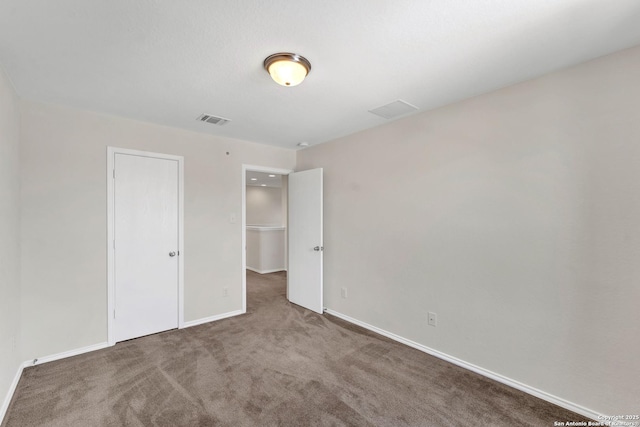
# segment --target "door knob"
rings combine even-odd
[[[169,251],[169,256],[172,257],[174,257],[176,254],[176,252],[172,251],[170,253]]]
[[[323,251],[323,247],[319,246],[317,246],[312,249],[315,251]]]

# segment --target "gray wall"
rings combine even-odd
[[[640,342],[638,335],[640,324],[640,90],[640,48],[635,48],[569,69],[298,152],[297,170],[323,166],[325,174],[325,302],[329,308],[593,410],[608,414],[637,414],[640,391]],[[427,311],[435,311],[440,318],[438,327],[427,326]],[[348,287],[348,299],[340,298],[340,287]]]
[[[19,138],[19,125],[20,121],[17,97],[8,78],[0,67],[0,348],[0,407],[3,402],[22,359],[19,352],[20,306],[20,246],[19,242],[20,218],[20,207]]]
[[[295,166],[295,152],[242,141],[196,133],[73,109],[22,100],[21,104],[22,118],[21,138],[22,200],[22,303],[23,359],[31,359],[107,341],[106,247],[106,146],[112,146],[185,156],[185,289],[185,322],[241,309],[242,260],[241,223],[242,191],[242,163],[290,169]],[[225,287],[229,287],[229,297],[223,297]],[[230,223],[230,215],[235,214],[236,222]]]

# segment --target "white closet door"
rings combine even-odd
[[[178,182],[178,162],[174,160],[116,153],[115,157],[114,200],[115,287],[115,341],[121,341],[178,327],[178,211],[179,203]]]

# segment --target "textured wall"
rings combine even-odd
[[[22,257],[24,359],[30,359],[107,341],[106,316],[106,250],[106,146],[112,146],[185,156],[185,162],[185,248],[185,322],[241,309],[242,258],[241,225],[242,187],[242,164],[248,164],[293,169],[295,160],[295,152],[252,143],[206,135],[79,110],[26,101],[22,101]],[[229,288],[229,297],[223,296],[225,286]],[[236,222],[230,223],[230,215],[235,214]]]
[[[572,402],[607,414],[637,414],[640,394],[640,342],[637,338],[640,321],[640,132],[640,48],[635,48],[569,69],[298,152],[298,170],[323,166],[325,174],[325,299],[327,307]],[[440,324],[435,328],[427,325],[427,311],[437,312]],[[348,299],[340,298],[340,287],[348,287]]]
[[[20,248],[19,241],[20,219],[19,126],[20,121],[17,97],[8,79],[0,67],[0,348],[0,407],[3,403],[7,392],[21,362],[19,350],[20,302]]]

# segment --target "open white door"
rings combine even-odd
[[[289,301],[318,313],[323,313],[323,170],[321,168],[288,174],[288,204],[289,208],[288,219],[289,223],[288,236],[289,241],[288,250],[289,255],[288,270],[288,295]]]

